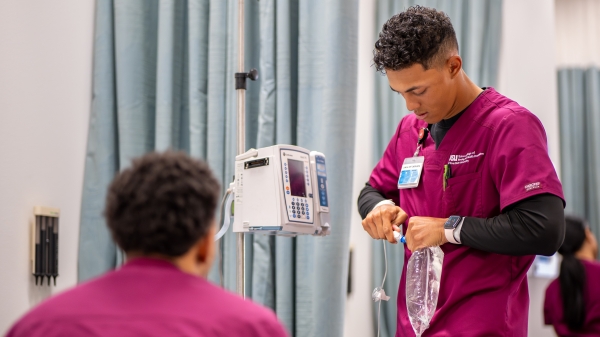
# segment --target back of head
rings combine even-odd
[[[440,65],[454,52],[458,53],[458,44],[455,32],[448,16],[444,13],[435,9],[418,6],[413,6],[389,19],[384,25],[375,44],[374,57],[374,63],[378,71],[385,72],[385,70],[401,70],[416,64],[421,64],[425,70]]]
[[[183,153],[168,151],[163,153],[151,153],[133,161],[132,166],[119,173],[115,178],[109,188],[106,205],[105,214],[108,226],[116,243],[127,253],[133,252],[144,255],[157,254],[168,257],[178,257],[188,252],[193,245],[206,235],[213,224],[220,186],[206,163],[192,158]]]
[[[585,318],[585,314],[584,291],[586,283],[585,270],[583,264],[574,255],[581,249],[586,237],[586,233],[587,223],[585,219],[573,216],[565,216],[565,237],[562,245],[558,251],[563,257],[561,264],[559,278],[564,317],[568,327],[572,330],[578,330],[582,328]]]

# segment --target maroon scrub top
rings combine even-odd
[[[129,262],[119,269],[49,299],[24,316],[9,332],[7,337],[110,336],[189,336],[201,337],[215,336],[284,337],[288,335],[272,311],[229,293],[201,278],[182,272],[173,265],[165,261],[155,259],[139,258]]]
[[[424,216],[446,218],[452,215],[487,218],[499,215],[504,208],[516,202],[538,194],[549,193],[564,199],[561,185],[548,154],[546,133],[539,119],[526,109],[489,87],[470,105],[447,133],[437,149],[431,137],[427,138],[420,154],[424,156],[424,167],[419,186],[412,189],[397,190],[399,173],[405,158],[413,156],[417,145],[419,129],[427,127],[427,123],[419,120],[412,114],[405,116],[401,121],[383,156],[371,174],[370,184],[401,207],[410,216]],[[445,254],[437,308],[429,328],[422,336],[503,336],[526,337],[527,331],[529,298],[526,273],[535,256],[512,256],[490,253],[465,246],[448,243],[441,247]],[[405,260],[397,298],[398,315],[396,336],[415,336],[407,312],[405,296],[407,262],[412,253],[405,246]],[[444,191],[442,180],[446,163],[450,165],[452,174]]]
[[[600,263],[582,260],[586,275],[586,281],[587,285],[584,290],[585,311],[586,313],[583,327],[580,331],[574,332],[570,331],[564,320],[562,301],[560,291],[560,285],[558,279],[553,281],[546,290],[546,295],[544,305],[544,312],[545,324],[553,326],[558,336],[565,337],[565,336],[574,337],[600,336]]]

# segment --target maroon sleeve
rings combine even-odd
[[[397,162],[397,145],[403,119],[399,124],[395,133],[391,139],[382,157],[372,172],[369,181],[370,185],[384,195],[386,199],[392,199],[397,206],[399,203],[399,195],[397,185],[400,169]]]
[[[509,111],[499,125],[495,132],[491,147],[491,156],[492,164],[490,168],[491,174],[500,196],[500,205],[502,209],[516,202],[532,196],[544,193],[554,194],[564,201],[562,187],[548,153],[546,134],[542,125],[538,118],[527,110],[523,109],[518,111]]]

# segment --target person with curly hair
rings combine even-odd
[[[393,232],[402,230],[405,237],[405,261],[398,294],[397,336],[414,336],[406,306],[406,266],[413,251],[426,247],[440,246],[445,253],[436,312],[423,336],[527,336],[529,294],[526,274],[536,255],[552,255],[561,245],[564,235],[564,199],[562,187],[548,154],[546,133],[539,119],[524,107],[490,87],[480,89],[464,71],[456,35],[449,17],[444,13],[428,7],[413,6],[389,19],[383,26],[375,46],[373,61],[377,70],[386,75],[391,89],[405,99],[407,109],[413,113],[402,118],[388,146],[359,196],[358,204],[364,230],[373,238],[396,243]]]
[[[134,160],[131,167],[120,172],[109,187],[104,214],[113,239],[126,255],[127,261],[122,267],[47,300],[27,314],[9,330],[7,337],[66,336],[217,336],[286,337],[287,333],[273,312],[209,283],[206,279],[215,256],[215,216],[220,186],[207,164],[180,152],[167,151],[163,153],[151,153]]]

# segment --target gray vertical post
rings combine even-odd
[[[245,88],[239,88],[237,91],[237,153],[241,154],[245,152]],[[238,294],[245,298],[245,266],[244,233],[237,233],[236,276],[236,287]],[[244,73],[244,0],[238,0],[238,73]]]

